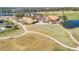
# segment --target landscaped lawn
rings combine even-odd
[[[69,33],[67,33],[60,28],[55,24],[37,24],[35,25],[27,25],[27,29],[31,31],[35,31],[43,33],[48,35],[56,39],[62,43],[72,47],[77,47],[79,46],[75,43],[74,42],[68,34]]]
[[[17,38],[9,39],[5,40],[7,39],[1,40],[0,41],[0,49],[1,51],[6,50],[6,51],[15,50],[19,51],[20,50],[25,51],[29,50],[27,51],[69,51],[70,49],[65,48],[60,45],[52,40],[44,36],[38,34],[30,33],[29,35],[29,33],[25,35]]]
[[[7,20],[2,23],[0,23],[0,27],[2,27],[6,28],[2,31],[0,31],[0,38],[3,37],[7,37],[14,36],[24,33],[24,31],[21,26],[20,26],[16,24],[13,24],[12,21],[8,20]],[[7,26],[8,25],[9,25],[13,26],[9,28],[4,27]],[[14,25],[15,27],[17,25],[18,29],[15,29]]]
[[[21,28],[13,30],[14,29],[9,28],[3,32],[0,32],[0,38],[3,37],[7,37],[14,36],[24,33],[24,30]]]

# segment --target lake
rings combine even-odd
[[[75,19],[71,20],[72,19],[68,20],[65,20],[63,25],[64,25],[65,28],[74,28],[79,27],[79,19]]]

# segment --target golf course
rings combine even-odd
[[[2,32],[0,32],[0,50],[3,51],[70,51],[79,50],[79,36],[78,31],[79,33],[79,27],[75,28],[73,28],[69,29],[64,27],[63,24],[58,24],[44,23],[40,24],[42,23],[31,24],[31,25],[24,24],[20,22],[16,21],[16,19],[12,19],[10,16],[10,18],[8,17],[10,21],[12,21],[16,26],[16,23],[19,29],[14,29],[14,27],[9,28],[8,27],[6,31]],[[66,20],[70,20],[70,19],[72,20],[79,19],[79,11],[64,11],[64,15],[66,15],[68,19]],[[53,12],[47,12],[45,13],[47,14],[51,14],[49,15],[54,14],[58,16],[61,16],[63,14],[62,11],[57,11]],[[38,12],[36,13],[44,14],[45,12]],[[10,25],[14,26],[11,24],[10,24]],[[2,26],[1,23],[0,25]]]

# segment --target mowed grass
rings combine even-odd
[[[74,28],[72,29],[68,29],[74,37],[75,39],[79,41],[79,28]]]
[[[36,34],[32,33],[29,34],[29,33],[25,35],[17,38],[9,39],[0,40],[0,50],[3,51],[69,51],[70,49],[65,48],[60,45],[52,40],[48,38],[41,35]]]
[[[78,47],[78,46],[71,38],[68,34],[69,33],[67,33],[60,28],[55,24],[38,24],[34,25],[29,25],[28,24],[27,29],[31,31],[35,31],[38,32],[43,33],[50,36],[54,38],[62,43],[72,47]]]
[[[63,11],[55,11],[53,12],[39,12],[37,13],[46,14],[44,13],[51,15],[49,14],[54,14],[58,16],[62,16],[63,14],[66,15],[68,19],[73,19],[71,20],[75,19],[79,19],[79,11],[64,11],[64,14]]]

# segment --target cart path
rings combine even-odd
[[[38,32],[32,31],[28,31],[28,33],[34,33],[42,35],[48,38],[49,38],[62,46],[66,48],[68,48],[72,50],[78,50],[79,52],[79,47],[75,48],[74,48],[62,43],[54,38],[48,35]]]
[[[68,48],[72,50],[79,50],[79,47],[75,48],[71,47],[60,42],[54,38],[50,36],[39,32],[33,31],[29,31],[25,28],[27,27],[21,23],[14,20],[10,18],[10,20],[17,24],[21,26],[25,32],[22,34],[14,36],[6,37],[4,37],[0,38],[0,39],[4,39],[15,38],[20,37],[26,34],[30,33],[34,33],[42,35],[48,38],[49,38],[62,46],[66,48]],[[59,26],[59,25],[58,24],[58,26]]]
[[[70,32],[62,27],[61,25],[57,24],[57,26],[61,28],[63,30],[68,33],[68,34],[72,39],[73,41],[79,45],[79,43]]]

